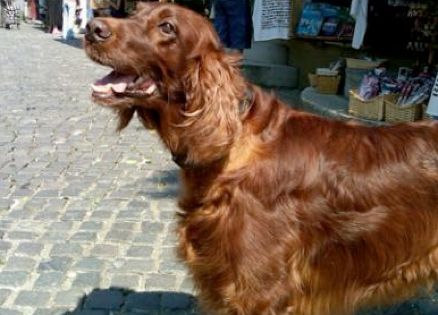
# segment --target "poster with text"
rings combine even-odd
[[[291,10],[292,10],[291,0],[255,0],[253,14],[254,36],[254,41],[264,41],[274,39],[289,39],[290,33]]]

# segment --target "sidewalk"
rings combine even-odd
[[[77,307],[79,298],[97,288],[120,287],[138,292],[153,291],[193,292],[185,271],[173,255],[175,243],[174,226],[175,198],[178,189],[177,169],[153,132],[144,130],[136,120],[120,135],[115,131],[116,123],[113,113],[90,103],[89,83],[109,72],[88,60],[82,50],[75,47],[79,42],[72,42],[73,46],[57,41],[37,27],[24,24],[21,31],[0,29],[0,77],[2,82],[0,89],[0,239],[0,315],[62,314]],[[130,299],[124,310],[141,309],[137,296]]]
[[[89,83],[109,72],[87,59],[78,42],[68,44],[54,39],[37,27],[24,24],[21,31],[0,29],[0,153],[0,315],[79,315],[194,314],[195,303],[192,286],[185,269],[175,258],[175,200],[178,190],[177,169],[153,132],[147,131],[135,120],[126,130],[119,134],[115,130],[116,122],[112,113],[91,103],[89,99]],[[436,315],[438,299],[410,302],[385,312],[380,310],[367,314],[378,315]],[[293,91],[292,98],[299,97]]]

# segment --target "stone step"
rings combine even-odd
[[[298,85],[298,72],[297,68],[291,66],[260,62],[244,60],[242,68],[243,73],[248,80],[253,83],[264,87],[277,88],[282,88],[295,89]]]

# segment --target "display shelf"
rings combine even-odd
[[[338,42],[350,42],[352,41],[352,37],[342,36],[314,36],[300,35],[296,34],[294,37],[298,39],[312,40],[319,41]]]

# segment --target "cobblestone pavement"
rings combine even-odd
[[[175,236],[172,232],[174,228],[175,196],[178,190],[177,169],[153,133],[144,130],[136,120],[121,135],[115,132],[116,122],[111,112],[94,105],[89,100],[89,83],[109,72],[86,59],[83,51],[76,47],[54,39],[37,27],[24,24],[21,31],[0,29],[0,307],[0,315],[78,315],[195,314],[195,301],[192,295],[192,287],[184,268],[174,257]],[[385,312],[379,310],[371,313],[393,315],[438,314],[436,300],[426,299],[408,303]]]
[[[89,83],[109,72],[86,59],[83,50],[54,39],[37,27],[24,24],[21,31],[0,29],[0,213],[0,315],[60,314],[77,306],[79,298],[97,288],[121,287],[140,292],[158,290],[181,292],[191,292],[191,286],[184,268],[174,258],[175,237],[173,233],[175,206],[174,198],[177,192],[177,169],[153,133],[144,130],[136,120],[123,133],[117,134],[115,116],[109,111],[92,104],[89,99]],[[112,296],[117,293],[109,291],[96,296]]]

